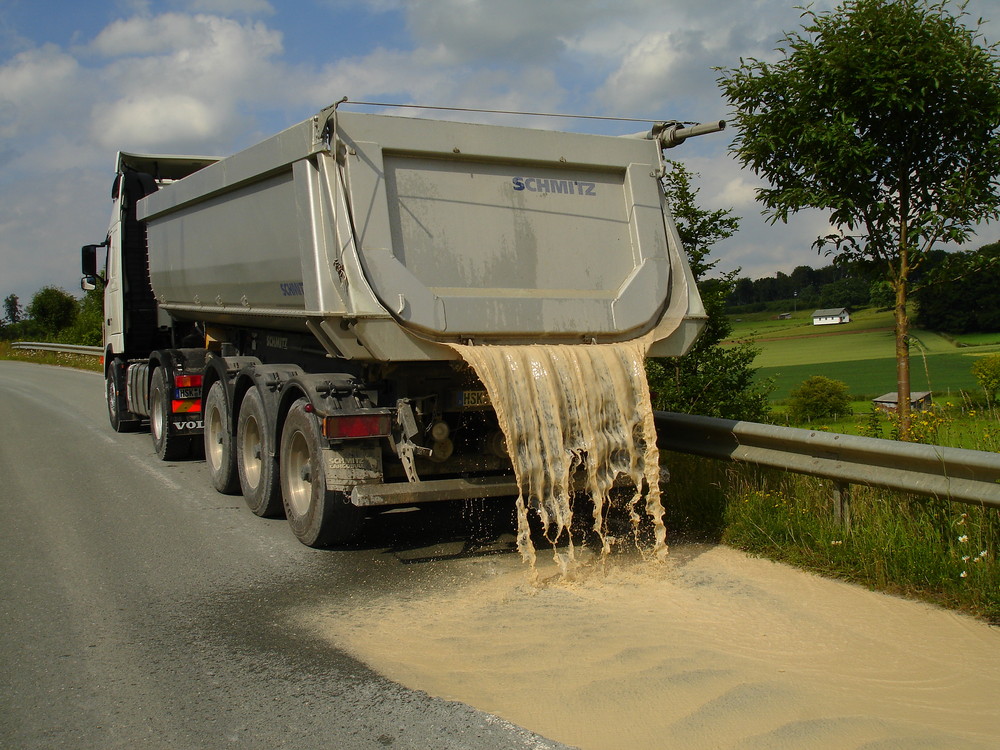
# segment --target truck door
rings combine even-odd
[[[122,198],[120,187],[122,180],[120,174],[116,179],[113,193],[114,205],[108,239],[108,252],[106,274],[107,280],[104,297],[104,344],[106,351],[109,347],[114,354],[124,354],[124,316],[121,245]]]

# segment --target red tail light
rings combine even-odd
[[[176,388],[186,388],[201,387],[203,382],[203,375],[176,375],[174,378],[174,384]]]
[[[331,439],[362,438],[388,436],[391,432],[391,416],[387,414],[377,414],[373,415],[358,415],[328,416],[323,419],[323,433],[326,438]]]

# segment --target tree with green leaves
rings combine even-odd
[[[803,208],[825,211],[835,232],[816,241],[818,247],[875,265],[892,288],[901,433],[907,440],[910,426],[909,318],[907,309],[911,278],[929,252],[941,243],[966,241],[978,221],[1000,217],[997,173],[1000,168],[1000,72],[996,45],[985,42],[978,23],[969,17],[961,4],[954,13],[948,0],[848,0],[832,12],[803,11],[803,29],[784,35],[776,62],[742,58],[738,67],[722,71],[718,84],[734,109],[738,134],[730,147],[739,160],[768,182],[757,194],[772,221],[783,221]]]
[[[788,416],[791,421],[800,423],[815,420],[840,417],[851,413],[848,387],[844,382],[819,375],[808,378],[790,392],[788,404]]]
[[[996,395],[1000,388],[1000,354],[994,354],[979,358],[972,366],[972,373],[977,382],[984,391],[988,405],[996,404]]]
[[[62,331],[59,337],[60,341],[67,343],[92,346],[102,346],[104,321],[103,308],[103,288],[98,287],[86,292],[84,296],[78,303],[78,312],[72,325]]]
[[[991,243],[973,251],[954,253],[941,253],[931,261],[932,280],[915,290],[913,297],[917,307],[916,320],[920,327],[956,334],[975,332],[991,332],[1000,330],[1000,243]]]
[[[7,322],[11,324],[16,324],[21,321],[22,313],[19,297],[15,294],[9,294],[4,300],[4,311]]]
[[[28,306],[27,313],[31,319],[45,336],[54,337],[74,323],[78,312],[77,299],[58,287],[47,286],[36,292]]]
[[[678,162],[667,162],[668,171],[663,180],[664,192],[708,315],[706,327],[687,354],[682,357],[647,359],[647,373],[656,409],[743,420],[762,420],[769,414],[768,385],[756,382],[752,364],[758,350],[746,342],[723,347],[719,344],[728,337],[732,329],[726,314],[727,299],[733,291],[738,270],[712,279],[704,278],[719,262],[708,257],[714,244],[733,235],[738,229],[739,220],[728,210],[709,211],[700,207],[697,200],[699,190],[692,185],[695,175]]]

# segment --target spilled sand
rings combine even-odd
[[[552,570],[542,572],[548,583],[532,587],[520,562],[512,555],[432,561],[404,590],[339,609],[330,603],[299,614],[321,637],[346,648],[384,674],[409,687],[491,712],[550,738],[588,750],[742,748],[777,749],[1000,748],[1000,629],[939,609],[828,580],[718,546],[675,546],[664,565],[614,556],[603,571],[593,568],[574,583],[560,582]]]

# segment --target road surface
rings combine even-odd
[[[717,546],[677,545],[664,566],[623,554],[602,562],[584,558],[572,581],[561,578],[542,547],[539,585],[533,584],[517,554],[487,554],[510,549],[502,505],[492,502],[472,510],[454,504],[383,516],[369,528],[364,547],[322,552],[300,546],[282,521],[256,519],[238,498],[212,491],[202,461],[160,463],[146,434],[116,435],[107,425],[99,375],[0,360],[0,562],[0,748],[414,748],[551,748],[558,742],[588,750],[847,750],[990,750],[1000,746],[1000,630],[953,613],[831,581]]]
[[[114,434],[107,424],[100,375],[0,360],[0,560],[3,566],[0,587],[0,748],[339,748],[546,748],[558,746],[467,705],[436,699],[390,682],[288,615],[295,609],[329,596],[342,603],[371,590],[388,593],[408,571],[385,551],[406,535],[383,523],[381,547],[334,552],[310,550],[296,541],[283,521],[266,521],[250,515],[241,498],[216,494],[201,462],[158,462],[147,434]]]

